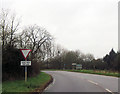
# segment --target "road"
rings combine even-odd
[[[105,76],[99,75],[90,74],[80,73],[73,72],[61,71],[43,71],[45,72],[51,75],[52,75],[53,79],[54,79],[52,84],[51,84],[46,88],[44,92],[109,92],[109,94],[119,94],[114,92],[118,92],[118,78],[116,77]]]

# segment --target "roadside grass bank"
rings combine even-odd
[[[109,76],[120,77],[120,73],[116,72],[109,71],[105,70],[66,70],[68,71],[75,72],[86,73],[93,74],[102,75]]]
[[[51,69],[47,69],[45,70],[54,71],[66,71],[73,72],[84,73],[93,74],[102,75],[109,76],[120,77],[120,73],[119,72],[115,72],[106,70],[84,70],[86,69],[78,70],[63,70]]]
[[[15,94],[17,93],[18,94],[27,94],[25,93],[30,94],[31,94],[35,92],[42,92],[52,81],[52,77],[49,75],[43,72],[40,73],[40,74],[35,77],[28,78],[27,82],[26,82],[23,80],[10,81],[6,81],[2,83],[2,91],[3,93],[1,94],[8,94],[6,93],[10,94],[8,93],[13,94],[11,93]]]
[[[2,93],[2,83],[0,81],[0,94]]]

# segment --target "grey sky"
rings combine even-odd
[[[118,49],[118,0],[2,0],[1,3],[3,8],[7,8],[11,10],[16,12],[17,15],[22,16],[22,23],[20,23],[24,26],[34,24],[45,27],[55,38],[56,43],[57,43],[66,48],[70,50],[80,50],[84,53],[92,53],[96,58],[100,57],[100,58],[104,56],[106,54],[113,48],[114,48],[116,52]]]

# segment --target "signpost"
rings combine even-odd
[[[30,49],[20,49],[21,52],[25,59],[25,61],[21,61],[21,66],[25,66],[25,83],[27,80],[27,66],[31,66],[31,61],[27,61],[27,58],[29,54],[31,51]]]
[[[72,63],[72,67],[73,71],[75,69],[82,69],[82,64]]]
[[[64,64],[64,66],[63,70],[65,70],[65,65],[67,64]]]
[[[72,69],[74,70],[76,66],[76,63],[72,63]]]
[[[76,69],[82,69],[82,64],[77,64],[76,67]]]

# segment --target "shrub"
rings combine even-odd
[[[24,73],[25,69],[24,66],[20,66],[20,61],[24,61],[24,58],[22,54],[19,49],[16,48],[9,45],[5,46],[2,50],[3,52],[2,59],[2,75],[3,73],[2,78],[3,81],[8,80],[9,80],[24,79],[25,71]],[[33,63],[32,61],[32,66],[28,67],[28,74],[29,78],[31,76],[37,75],[40,71],[39,63],[34,61]]]

